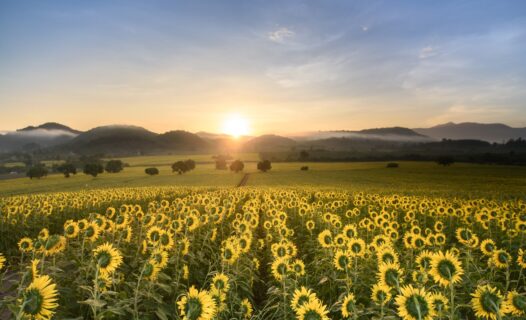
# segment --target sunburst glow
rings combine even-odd
[[[241,136],[249,134],[250,128],[248,120],[242,116],[237,114],[232,114],[227,117],[223,123],[222,132],[237,138]]]

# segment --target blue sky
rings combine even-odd
[[[449,121],[503,122],[515,126],[526,126],[526,1],[518,1],[173,1],[0,1],[0,129],[10,130],[47,121],[58,121],[82,130],[100,125],[120,123],[140,125],[157,132],[175,129],[218,131],[227,114],[237,113],[248,119],[254,133],[289,133],[303,131],[337,129],[356,129],[399,125],[411,127],[429,126]]]

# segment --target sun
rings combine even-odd
[[[222,131],[226,134],[230,135],[236,138],[238,138],[241,136],[249,134],[250,130],[248,120],[242,116],[237,114],[232,114],[227,117],[223,123]]]

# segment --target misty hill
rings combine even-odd
[[[298,143],[294,140],[286,137],[275,135],[263,135],[249,140],[243,144],[242,148],[246,151],[262,151],[277,150],[275,151],[284,150],[289,150]]]
[[[458,124],[451,122],[445,124],[439,125],[429,128],[422,128],[412,129],[416,132],[437,139],[474,139],[492,142],[501,142],[521,137],[526,139],[526,128],[515,128],[499,123],[494,123],[488,124],[468,122],[458,123]]]
[[[380,128],[366,129],[358,131],[351,131],[351,132],[370,135],[390,135],[407,136],[411,137],[413,136],[420,137],[424,137],[425,135],[420,134],[408,128],[400,127],[388,127],[386,128]]]
[[[30,126],[0,135],[0,153],[19,151],[29,152],[66,143],[76,137],[80,132],[64,125],[52,122],[48,122],[38,126]]]
[[[77,135],[83,132],[73,129],[65,125],[59,123],[53,122],[48,122],[37,126],[28,126],[24,128],[21,129],[17,129],[18,132],[25,132],[39,130],[41,129],[50,131],[57,130],[71,133]]]
[[[354,131],[348,130],[326,131],[322,131],[314,133],[308,133],[305,135],[298,137],[299,140],[322,140],[336,138],[343,138],[359,140],[361,139],[370,140],[380,140],[400,142],[419,142],[432,141],[433,139],[418,133],[409,128],[399,127],[387,127],[385,128],[376,128]]]
[[[194,134],[184,131],[172,131],[162,134],[158,134],[141,127],[124,125],[113,125],[94,128],[79,135],[77,137],[60,147],[63,151],[72,151],[79,154],[131,155],[142,154],[164,153],[174,151],[180,152],[187,151],[205,151],[208,147],[208,143],[198,136]]]

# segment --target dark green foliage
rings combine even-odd
[[[28,169],[30,170],[27,171],[27,176],[31,179],[35,178],[39,179],[43,177],[47,176],[48,172],[47,168],[43,165],[42,164],[38,164]]]
[[[186,160],[185,159],[185,164],[187,168],[188,171],[190,171],[194,169],[195,169],[196,164],[194,160],[190,159]]]
[[[56,169],[58,172],[63,173],[66,178],[69,178],[71,174],[75,174],[74,175],[77,173],[77,169],[75,165],[71,163],[66,163],[59,165]]]
[[[230,165],[230,170],[236,172],[236,173],[242,171],[243,171],[244,167],[244,163],[240,160],[234,160]]]
[[[309,167],[307,166],[303,166],[299,169],[301,169],[301,171],[308,171],[309,169]]]
[[[91,176],[95,177],[99,174],[104,172],[104,167],[99,163],[89,163],[84,166],[83,173],[87,175],[91,175]]]
[[[123,170],[123,166],[124,166],[123,162],[120,160],[111,160],[107,162],[105,168],[106,172],[111,173],[117,173]]]
[[[264,160],[257,163],[257,169],[263,172],[265,172],[271,169],[271,162],[268,160]]]
[[[453,157],[449,156],[439,156],[436,161],[439,165],[448,166],[454,163],[455,161]]]
[[[154,175],[158,175],[159,173],[159,172],[158,168],[152,167],[145,169],[145,173],[152,176]]]
[[[184,173],[188,171],[188,169],[187,165],[185,161],[178,161],[171,165],[172,169],[172,172],[178,172],[178,174],[180,174]]]

